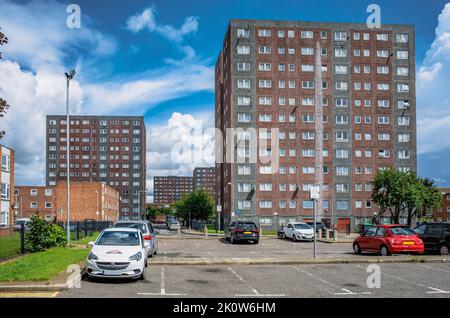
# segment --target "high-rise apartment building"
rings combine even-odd
[[[219,150],[216,168],[217,203],[223,206],[225,223],[234,216],[257,220],[264,226],[275,228],[290,221],[312,219],[313,203],[310,199],[309,191],[313,185],[320,184],[322,188],[321,208],[317,211],[317,218],[337,225],[342,229],[368,221],[378,210],[371,200],[373,178],[378,168],[393,167],[403,170],[416,170],[416,120],[414,27],[407,25],[383,25],[378,29],[370,29],[365,24],[238,20],[232,20],[229,25],[216,66],[216,96],[215,105],[216,127],[223,132],[223,140],[215,139]],[[239,141],[247,144],[251,135],[250,128],[256,129],[258,141],[276,139],[279,149],[268,144],[264,149],[258,149],[253,161],[251,147],[238,150],[227,160],[226,151]],[[280,161],[274,172],[264,159],[275,155]],[[245,130],[229,136],[225,133],[231,128]],[[238,155],[247,159],[239,164],[236,159]],[[317,166],[319,153],[321,165]]]
[[[198,167],[194,169],[193,174],[194,190],[202,188],[208,192],[213,198],[215,198],[216,188],[215,168],[213,167]]]
[[[120,219],[137,219],[145,214],[146,192],[146,131],[143,117],[139,116],[81,116],[75,115],[70,117],[70,180],[84,182],[99,182],[104,183],[119,191],[120,199]],[[66,116],[47,116],[46,186],[55,186],[58,181],[63,181],[67,179],[66,146]]]
[[[14,217],[13,213],[14,199],[13,191],[14,187],[14,150],[8,148],[0,144],[0,156],[1,160],[0,175],[0,188],[1,192],[0,205],[0,236],[8,236],[13,234],[13,227]]]
[[[154,203],[164,205],[170,205],[181,199],[185,196],[193,192],[194,189],[193,184],[193,177],[166,176],[154,176]]]

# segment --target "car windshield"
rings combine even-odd
[[[138,223],[116,223],[114,226],[114,228],[133,228],[141,230],[143,233],[147,233],[147,229],[145,225],[146,224]]]
[[[108,231],[103,233],[95,245],[106,246],[139,246],[140,244],[139,239],[138,232],[118,231]]]
[[[21,225],[26,223],[26,221],[24,220],[16,220],[14,223],[17,225]]]
[[[257,228],[255,224],[253,223],[244,223],[242,224],[238,224],[237,227],[238,229],[245,230],[256,230]]]
[[[413,230],[408,227],[391,227],[390,230],[393,235],[416,235],[416,234]]]
[[[294,224],[294,228],[298,230],[311,229],[311,228],[312,227],[307,224]]]

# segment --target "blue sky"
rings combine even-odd
[[[148,137],[148,187],[152,189],[151,176],[158,174],[189,174],[192,164],[170,161],[170,147],[177,143],[166,136],[173,134],[182,134],[201,122],[205,128],[213,126],[214,95],[213,69],[229,20],[235,18],[351,22],[365,22],[368,15],[365,8],[374,1],[278,0],[262,0],[126,1],[76,1],[82,12],[81,29],[68,29],[65,24],[68,13],[64,12],[69,2],[53,0],[29,1],[12,1],[0,0],[0,26],[10,39],[10,43],[4,49],[4,61],[0,62],[0,91],[13,107],[5,122],[9,134],[2,142],[17,150],[17,180],[19,184],[42,184],[44,180],[45,145],[41,142],[45,133],[44,116],[48,113],[63,113],[64,91],[63,71],[75,67],[78,73],[73,89],[72,112],[82,113],[125,115],[145,114]],[[416,57],[418,84],[419,173],[436,179],[442,185],[450,185],[450,166],[446,162],[450,155],[450,80],[450,4],[446,7],[447,1],[397,1],[376,1],[381,6],[382,23],[411,24],[416,25]],[[196,164],[201,165],[211,164],[211,157]],[[28,120],[27,127],[19,123]],[[201,140],[201,148],[207,148]]]

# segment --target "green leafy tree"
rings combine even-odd
[[[413,172],[402,172],[393,168],[382,170],[377,171],[374,182],[374,190],[372,196],[374,202],[379,205],[381,218],[387,210],[390,214],[392,223],[399,223],[400,216],[406,216],[408,224],[411,226],[413,219],[426,210],[431,208],[438,207],[441,199],[438,191],[433,181],[427,178],[421,179]]]
[[[175,203],[174,208],[175,208],[177,217],[186,220],[192,219],[199,220],[207,220],[214,216],[215,210],[214,205],[214,201],[210,194],[206,190],[202,189],[198,189]]]
[[[0,97],[0,117],[4,117],[9,107],[7,101]],[[8,39],[0,30],[0,46],[2,46],[8,43]],[[4,131],[0,131],[0,140],[5,134],[5,132]],[[0,50],[0,59],[2,59],[2,54]],[[0,29],[1,31],[1,27]]]

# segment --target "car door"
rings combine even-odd
[[[286,236],[290,238],[293,238],[294,232],[294,228],[293,224],[288,224],[287,229],[288,234]]]
[[[368,229],[367,229],[360,238],[358,242],[361,250],[371,250],[371,243],[372,239],[376,233],[377,228],[373,227]]]
[[[374,236],[370,242],[370,249],[374,251],[379,251],[381,246],[381,245],[385,244],[386,230],[386,228],[384,227],[379,227],[376,232]]]
[[[436,250],[438,248],[441,241],[442,237],[443,228],[442,223],[432,223],[427,225],[424,236],[424,242],[428,249]]]

